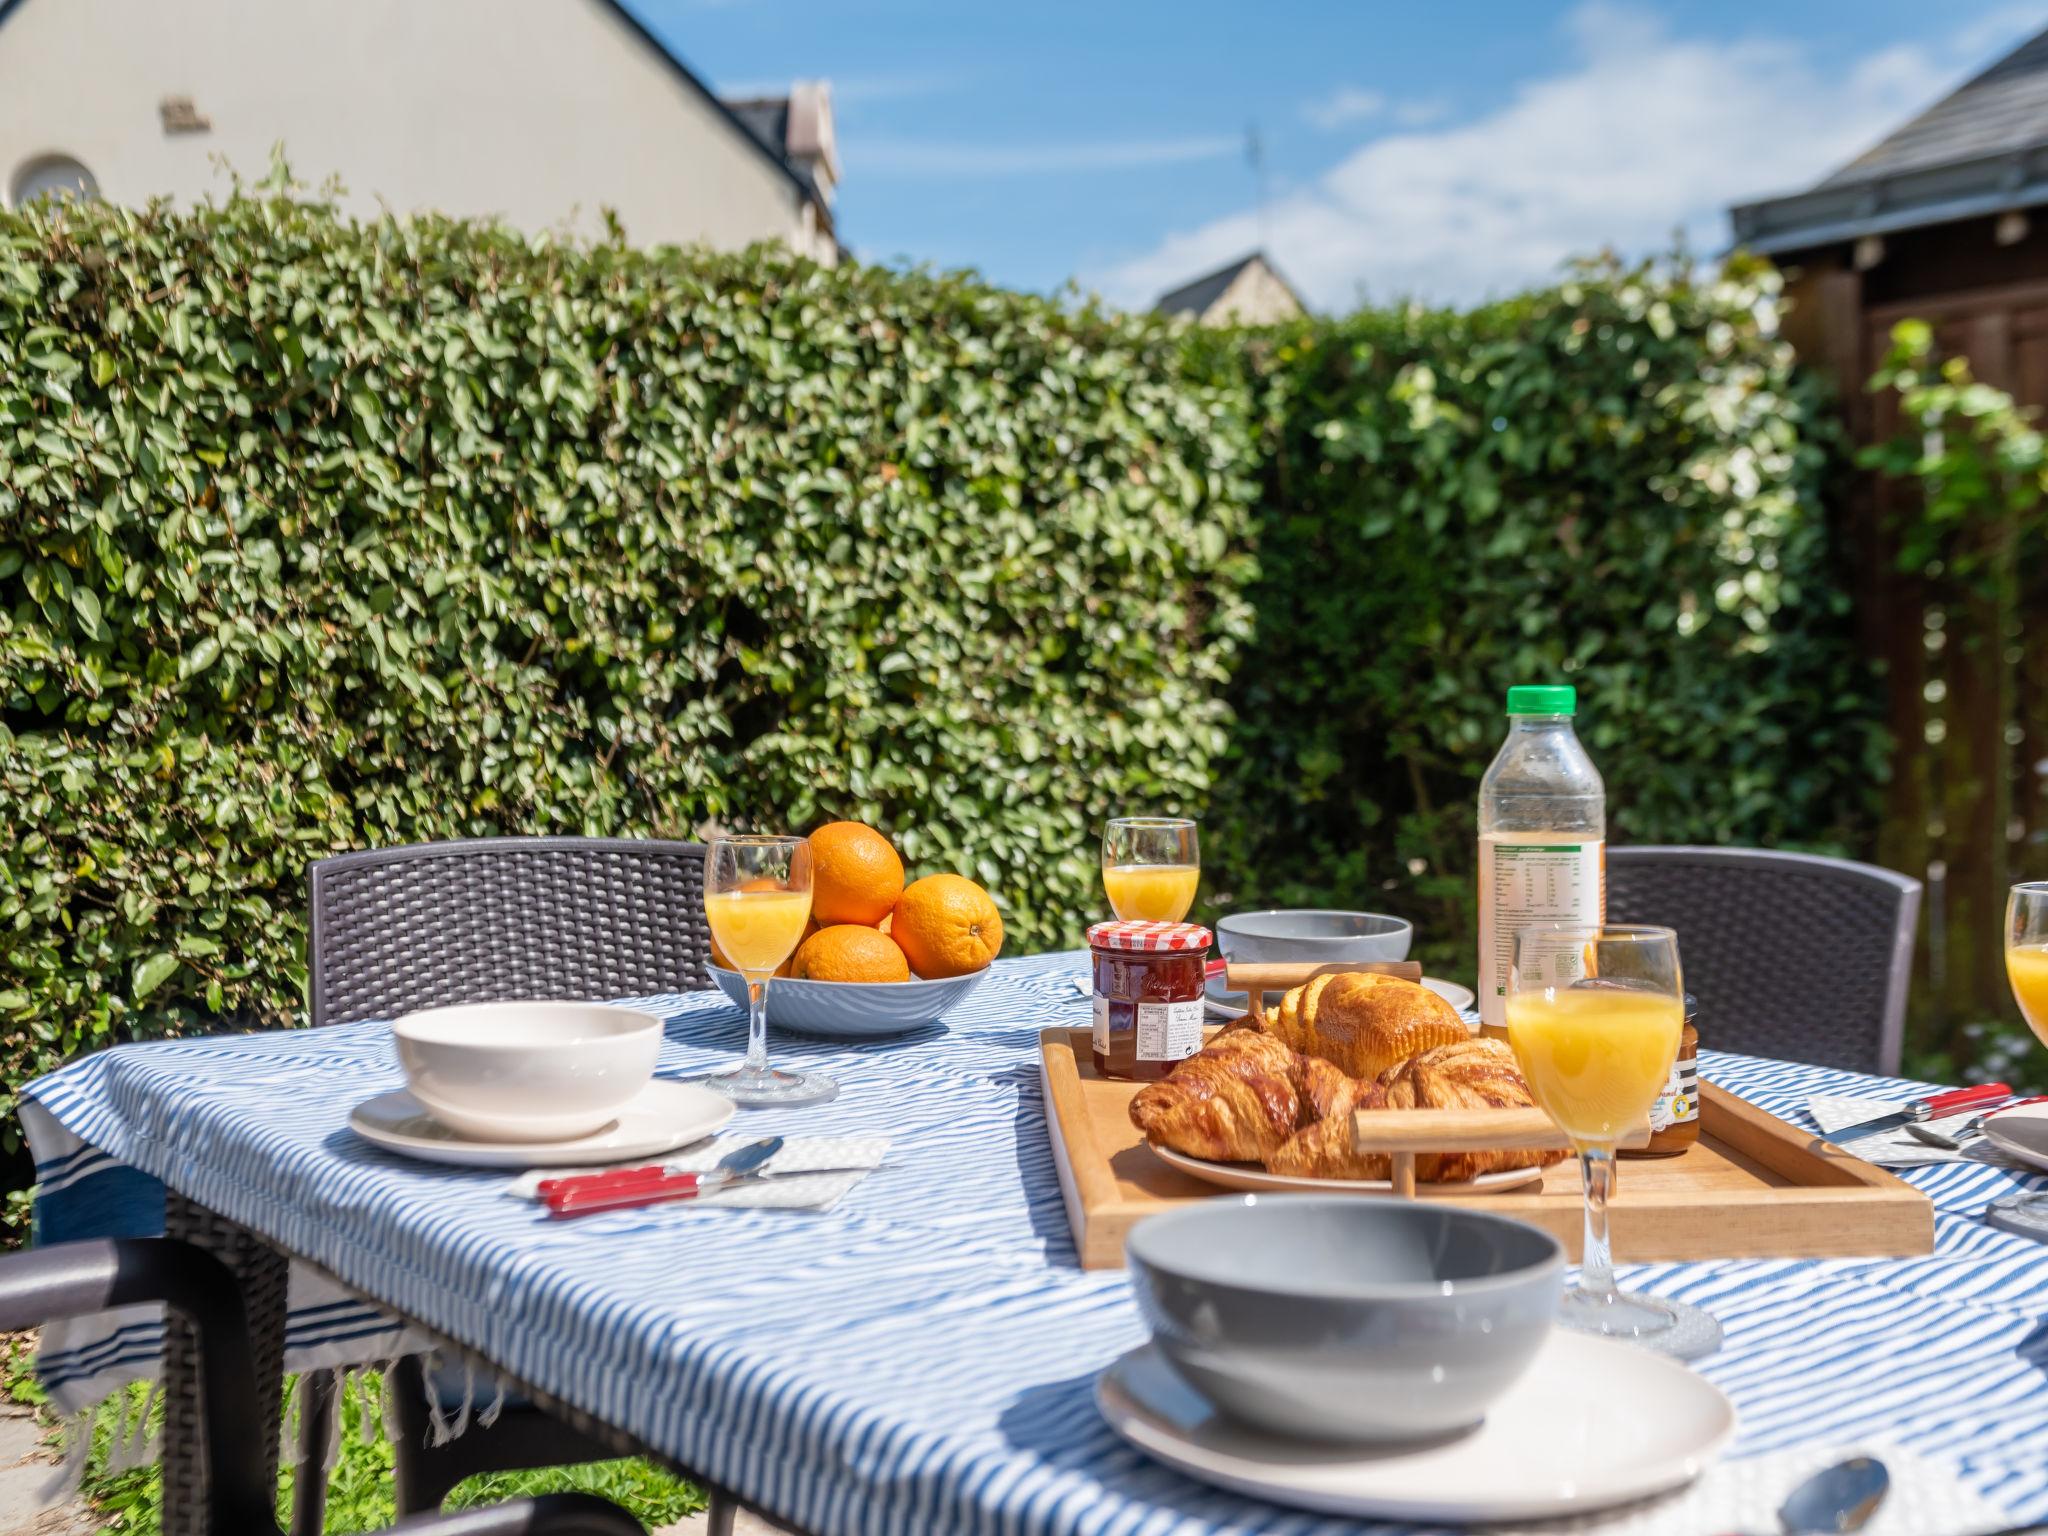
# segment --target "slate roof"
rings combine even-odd
[[[2048,142],[2048,30],[2044,30],[1818,184],[1831,186],[2018,150]]]
[[[2048,30],[2043,30],[1808,190],[1734,206],[1730,211],[1737,241],[1767,255],[1798,250],[1879,234],[2048,204]]]
[[[1202,315],[1227,290],[1231,283],[1253,262],[1261,259],[1259,252],[1253,252],[1215,271],[1162,295],[1155,304],[1155,310],[1162,313]]]
[[[1202,316],[1223,295],[1240,274],[1255,263],[1262,264],[1292,295],[1295,291],[1262,250],[1255,250],[1225,266],[1163,295],[1154,304],[1155,313]],[[1297,304],[1305,311],[1308,307],[1294,294]]]

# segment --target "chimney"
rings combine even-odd
[[[836,150],[829,81],[795,81],[790,91],[784,151],[792,161],[808,170],[828,208],[833,202],[840,171]]]

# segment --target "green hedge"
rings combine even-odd
[[[1166,327],[997,291],[969,279],[815,267],[766,249],[735,256],[560,245],[442,219],[359,224],[273,187],[211,209],[0,214],[0,1084],[117,1037],[297,1018],[303,986],[303,868],[349,847],[467,834],[556,831],[687,835],[705,820],[790,827],[855,815],[892,829],[913,869],[961,869],[993,888],[1018,951],[1069,938],[1097,902],[1091,840],[1112,806],[1198,804],[1226,741],[1222,691],[1247,624],[1245,544],[1257,476],[1250,386],[1229,360],[1198,365]]]
[[[813,267],[767,248],[735,256],[562,245],[439,218],[358,224],[275,185],[211,209],[0,214],[0,981],[0,1085],[113,1038],[300,1016],[305,864],[345,848],[493,831],[687,834],[706,822],[799,827],[850,814],[890,828],[914,869],[960,868],[996,891],[1017,952],[1072,941],[1101,905],[1093,854],[1100,819],[1119,806],[1205,811],[1209,906],[1272,900],[1371,905],[1417,916],[1432,965],[1469,974],[1473,802],[1511,681],[1573,679],[1619,837],[1852,846],[1865,834],[1882,757],[1871,678],[1854,657],[1819,502],[1835,446],[1776,329],[1768,271],[1590,268],[1560,287],[1460,314],[1404,308],[1262,333],[1197,332],[992,290],[969,278]]]
[[[1240,739],[1208,844],[1219,898],[1229,903],[1332,904],[1398,911],[1416,919],[1426,958],[1449,975],[1472,975],[1476,794],[1504,731],[1504,688],[1515,682],[1571,681],[1580,689],[1580,731],[1606,780],[1611,838],[1833,847],[1864,843],[1884,762],[1874,679],[1856,657],[1823,514],[1823,482],[1839,459],[1828,412],[1776,333],[1776,274],[1737,263],[1710,277],[1677,262],[1634,268],[1592,264],[1558,287],[1458,314],[1402,307],[1304,327],[1253,343],[1271,429],[1254,636],[1232,688]]]

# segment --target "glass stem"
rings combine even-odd
[[[1615,1158],[1612,1146],[1584,1146],[1579,1149],[1584,1189],[1584,1232],[1578,1292],[1589,1301],[1609,1304],[1615,1297],[1610,1240],[1608,1206],[1615,1178]]]
[[[764,1076],[769,1073],[765,1003],[767,977],[748,975],[749,1017],[748,1047],[743,1070],[752,1075]]]

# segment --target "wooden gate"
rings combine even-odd
[[[2012,517],[1980,525],[1978,554],[2012,572],[2003,582],[1961,581],[1938,561],[1923,571],[1901,571],[1890,501],[1904,489],[1882,481],[1866,486],[1849,522],[1857,556],[1859,620],[1866,648],[1888,665],[1894,762],[1878,856],[1881,863],[1926,878],[1928,916],[1914,992],[1915,1036],[1926,1043],[1948,1042],[1962,1023],[1996,1016],[2018,1018],[2002,971],[2002,919],[2007,887],[2016,879],[2048,878],[2048,561],[2039,547],[2017,547]],[[2048,407],[2048,282],[1987,289],[1952,298],[1915,300],[1866,311],[1858,377],[1867,378],[1889,350],[1892,325],[1913,317],[1932,325],[1939,355],[1967,357],[1976,377],[2040,411]],[[1879,441],[1904,430],[1895,393],[1884,392],[1845,402],[1858,440]]]

